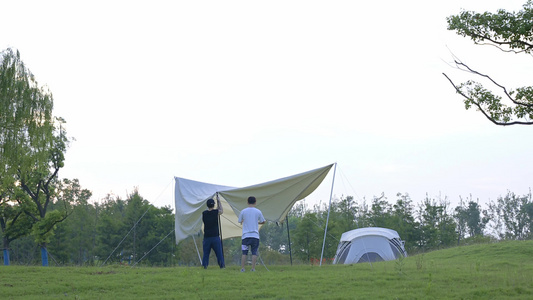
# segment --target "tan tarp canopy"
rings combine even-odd
[[[324,167],[287,177],[263,183],[242,188],[237,188],[206,183],[175,177],[175,232],[177,244],[188,236],[198,233],[202,228],[202,213],[206,208],[206,199],[219,197],[224,210],[221,221],[222,238],[227,238],[241,236],[243,230],[238,222],[238,216],[241,210],[247,207],[247,198],[254,195],[257,199],[257,208],[261,210],[266,220],[276,222],[283,221],[295,202],[308,196],[318,187],[327,175],[333,164]]]

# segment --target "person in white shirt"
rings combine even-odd
[[[247,201],[248,201],[248,207],[242,210],[239,215],[238,221],[242,226],[242,247],[241,272],[245,272],[245,266],[246,258],[248,254],[248,247],[250,247],[252,252],[252,266],[251,271],[255,271],[255,267],[257,260],[257,253],[259,245],[259,225],[265,223],[265,219],[261,211],[255,207],[256,203],[256,197],[250,196]]]

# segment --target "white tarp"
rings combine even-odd
[[[219,197],[224,210],[221,220],[222,238],[227,238],[240,236],[242,232],[241,225],[237,222],[240,211],[248,206],[247,202],[248,196],[255,196],[257,200],[257,208],[261,210],[267,221],[282,222],[296,201],[303,199],[313,192],[321,183],[333,165],[333,164],[327,166],[295,175],[243,188],[238,188],[206,183],[175,177],[175,227],[176,243],[201,230],[202,226],[201,214],[206,208],[206,199]]]
[[[403,243],[400,239],[400,237],[396,231],[391,229],[376,227],[369,227],[367,228],[360,228],[343,233],[334,260],[333,264],[350,264],[362,262],[367,262],[395,260],[401,256],[407,256]]]

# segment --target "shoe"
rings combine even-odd
[[[242,267],[241,272],[245,272],[245,269],[243,268]]]

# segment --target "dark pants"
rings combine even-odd
[[[242,240],[242,247],[241,247],[243,256],[244,255],[248,255],[248,247],[250,247],[252,252],[252,255],[257,255],[259,244],[259,239],[255,238],[246,238]]]
[[[211,250],[212,249],[213,249],[216,255],[218,264],[220,268],[224,268],[225,266],[224,259],[222,251],[222,246],[221,241],[219,237],[204,237],[203,242],[203,255],[202,266],[207,269],[209,262],[209,258]]]

